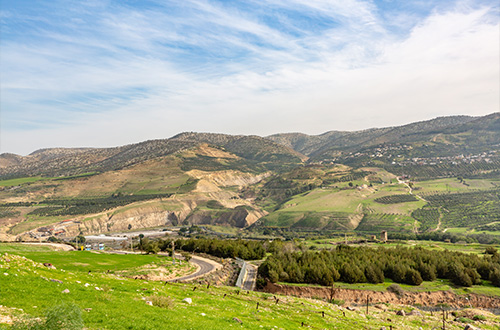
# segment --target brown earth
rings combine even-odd
[[[435,306],[442,304],[446,304],[454,308],[464,308],[468,307],[481,308],[500,308],[500,297],[494,297],[476,294],[458,295],[451,291],[423,292],[413,292],[405,291],[403,296],[400,299],[395,293],[384,291],[384,292],[365,290],[361,290],[334,288],[332,293],[332,288],[328,287],[294,286],[274,284],[269,282],[264,289],[265,292],[286,295],[311,298],[330,299],[344,300],[348,304],[363,304],[368,296],[372,304],[382,303],[386,303],[408,305]]]

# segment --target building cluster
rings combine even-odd
[[[481,163],[492,163],[500,160],[500,150],[490,150],[477,154],[463,154],[447,156],[413,157],[407,156],[414,147],[404,144],[384,144],[368,150],[356,152],[351,152],[336,156],[329,159],[325,159],[320,163],[325,164],[337,162],[341,163],[346,160],[362,158],[366,158],[374,160],[379,159],[384,162],[388,162],[393,165],[407,166],[410,165],[438,165],[442,164],[451,165],[455,165]]]

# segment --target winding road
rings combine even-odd
[[[175,279],[168,280],[168,282],[183,282],[193,280],[211,273],[218,269],[222,268],[222,265],[216,262],[209,259],[204,258],[197,256],[192,256],[189,262],[194,264],[198,266],[199,268],[195,273],[181,277],[173,278]]]

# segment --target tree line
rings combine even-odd
[[[137,248],[149,253],[156,253],[161,251],[166,252],[171,252],[173,247],[174,249],[189,252],[205,253],[222,258],[235,258],[237,257],[246,260],[256,260],[264,258],[266,254],[266,250],[262,244],[262,242],[256,241],[238,239],[234,240],[206,239],[207,238],[196,239],[192,238],[188,239],[179,239],[175,240],[167,239],[151,240],[146,237],[141,237]]]
[[[419,285],[424,281],[433,281],[437,279],[448,279],[456,285],[469,287],[478,284],[482,284],[483,280],[489,280],[494,285],[500,287],[500,256],[496,249],[490,249],[484,257],[456,252],[446,251],[430,251],[420,247],[414,248],[383,248],[351,247],[344,245],[339,245],[333,250],[323,250],[319,252],[307,251],[289,251],[277,250],[262,263],[258,270],[259,276],[272,282],[308,283],[329,286],[338,281],[349,283],[382,283],[386,279],[390,279],[397,283],[403,283],[413,285]]]

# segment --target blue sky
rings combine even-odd
[[[289,0],[211,1],[207,0],[162,1],[72,0],[0,0],[0,152],[11,152],[25,155],[40,148],[55,147],[113,146],[172,136],[183,131],[192,131],[266,135],[281,132],[300,132],[318,134],[331,130],[351,130],[395,125],[447,115],[461,114],[482,115],[498,111],[500,106],[499,39],[499,1]]]

